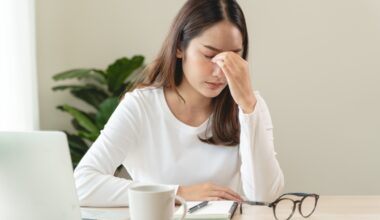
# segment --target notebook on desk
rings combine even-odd
[[[209,201],[208,205],[192,213],[187,213],[186,220],[230,220],[232,217],[238,205],[236,202],[230,201]],[[82,217],[85,219],[91,219],[114,220],[129,220],[129,211],[127,207],[104,208],[82,207],[81,209]],[[173,220],[178,220],[182,215],[183,208],[178,208],[174,215]],[[202,202],[200,201],[192,201],[187,203],[188,209]]]
[[[214,220],[230,220],[233,215],[239,203],[232,201],[222,200],[224,201],[211,201],[204,207],[198,210],[191,213],[188,212],[186,216],[186,220],[190,220],[195,219],[199,220],[202,219],[207,220],[205,219]],[[188,209],[202,202],[200,201],[188,201],[187,203]],[[182,209],[178,209],[175,213],[175,217],[180,217],[182,213]]]

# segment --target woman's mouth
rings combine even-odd
[[[208,88],[214,90],[218,89],[224,85],[224,83],[217,83],[209,82],[205,82]]]

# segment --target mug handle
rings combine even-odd
[[[181,205],[182,207],[183,205],[183,213],[180,219],[183,220],[185,219],[187,211],[187,205],[185,200],[181,197],[176,195],[175,198],[176,200],[180,201]]]

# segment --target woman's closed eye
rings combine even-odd
[[[208,59],[212,59],[215,55],[208,55],[204,54],[204,57]]]

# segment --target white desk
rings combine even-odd
[[[301,216],[297,209],[291,220],[301,220],[299,219],[308,220],[380,220],[380,196],[320,196],[317,207],[313,215],[306,219]],[[243,215],[240,215],[238,208],[232,220],[274,220],[272,208],[261,206],[255,206],[243,205]],[[91,215],[98,216],[99,219],[110,220],[115,220],[128,219],[128,208],[96,208],[82,207],[82,213],[87,214],[84,217]]]

